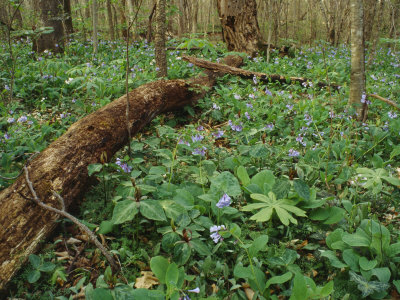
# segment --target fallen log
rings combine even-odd
[[[189,56],[182,56],[182,59],[187,61],[199,67],[215,72],[220,72],[239,76],[246,79],[251,79],[255,76],[260,80],[264,82],[279,82],[283,84],[292,82],[309,85],[311,83],[317,86],[320,88],[324,88],[329,87],[335,90],[340,89],[340,86],[336,84],[329,84],[322,82],[312,83],[314,81],[308,78],[302,77],[286,77],[281,75],[275,74],[269,74],[246,70],[235,67],[222,64],[216,63],[201,59]]]
[[[59,138],[27,164],[30,179],[39,199],[48,205],[59,208],[59,202],[53,192],[60,194],[64,198],[66,210],[75,201],[81,197],[88,187],[88,172],[86,167],[90,164],[100,162],[102,157],[110,158],[128,142],[128,131],[126,127],[126,95],[123,96],[75,123]],[[0,192],[0,290],[4,289],[9,281],[31,253],[37,249],[39,242],[47,238],[56,226],[55,222],[59,217],[56,213],[45,210],[31,201],[32,195],[24,175],[22,173],[12,185]],[[195,101],[204,96],[208,89],[215,84],[215,78],[219,73],[207,73],[207,75],[190,80],[161,80],[149,83],[139,87],[129,93],[129,122],[132,135],[138,132],[156,116],[167,111],[176,110]],[[237,57],[227,57],[226,63],[238,67],[243,61]]]

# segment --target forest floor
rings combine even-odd
[[[214,88],[196,104],[180,111],[159,116],[131,141],[131,156],[124,147],[109,163],[89,165],[89,173],[98,181],[73,210],[73,214],[98,234],[99,238],[119,260],[123,271],[113,275],[105,259],[82,232],[68,220],[61,220],[57,231],[51,239],[43,242],[40,253],[29,256],[29,261],[10,284],[9,297],[29,299],[76,299],[80,297],[91,299],[126,299],[130,297],[157,299],[272,299],[347,299],[400,297],[400,236],[398,215],[400,208],[400,112],[386,103],[367,96],[368,114],[366,122],[358,122],[354,110],[347,106],[350,74],[350,55],[348,46],[334,48],[320,41],[314,47],[297,49],[292,57],[272,53],[269,63],[264,56],[244,57],[244,69],[270,74],[308,77],[310,82],[299,84],[264,83],[255,78],[248,80],[229,75],[220,78]],[[93,57],[91,42],[71,41],[62,57],[48,52],[36,57],[29,42],[18,42],[12,46],[16,60],[10,59],[8,45],[0,47],[5,67],[0,69],[0,162],[0,190],[13,182],[3,178],[17,175],[31,155],[44,149],[78,120],[124,94],[126,67],[126,45],[122,42],[100,42],[98,56]],[[400,104],[400,52],[383,45],[367,65],[367,94],[377,94]],[[168,51],[168,79],[191,78],[203,71],[181,59],[186,54],[216,62],[228,54],[221,46],[195,39],[168,42],[171,46],[181,42],[183,46],[200,47],[202,51]],[[146,43],[134,42],[129,49],[129,90],[156,79],[154,48]],[[340,90],[316,88],[316,81],[340,84]],[[15,82],[11,84],[10,72],[15,69]]]

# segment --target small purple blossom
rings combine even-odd
[[[10,89],[11,88],[7,85],[4,86],[5,90],[9,91]]]
[[[247,112],[245,112],[245,115],[248,120],[252,119],[251,118],[249,113]]]
[[[15,118],[11,117],[7,119],[7,122],[11,124],[15,122]]]
[[[270,90],[269,91],[267,87],[265,90],[266,95],[271,96],[272,96],[272,92]]]
[[[193,142],[198,142],[203,140],[204,138],[205,137],[199,134],[197,134],[191,137],[191,138]]]
[[[290,149],[289,152],[288,156],[289,155],[291,157],[296,157],[300,156],[300,153],[297,151],[293,149]]]
[[[224,131],[222,130],[218,130],[217,132],[213,133],[213,135],[216,139],[220,138],[224,135]]]
[[[251,103],[246,103],[246,107],[249,108],[253,108],[253,104]]]
[[[254,84],[257,84],[258,82],[257,78],[254,74],[253,79]]]
[[[192,153],[194,155],[196,155],[205,156],[207,148],[203,146],[202,148],[195,148]]]
[[[364,104],[365,102],[366,104],[366,95],[364,92],[361,97],[361,98],[360,102]]]
[[[372,75],[369,76],[375,81],[377,80],[377,77],[376,76],[372,74]]]
[[[229,122],[228,122],[230,126],[233,131],[241,132],[243,130],[242,123],[239,125],[233,124],[233,123],[230,119]]]
[[[240,95],[236,94],[234,94],[234,97],[236,100],[240,100],[241,99]]]
[[[215,103],[214,102],[212,108],[216,110],[220,110],[221,109],[220,106],[219,106]]]
[[[292,110],[294,106],[291,104],[287,104],[286,107],[290,112]]]
[[[255,95],[253,94],[249,94],[249,98],[255,99]]]
[[[183,144],[189,146],[190,146],[190,143],[184,140],[180,139],[179,138],[178,144]]]
[[[205,128],[201,125],[199,125],[196,129],[199,131],[203,131],[204,129]]]
[[[27,117],[26,116],[22,116],[18,118],[17,122],[19,123],[23,123],[27,121]]]
[[[390,119],[394,119],[397,118],[398,115],[394,112],[390,111],[388,112],[388,116]]]
[[[270,130],[273,130],[274,128],[274,124],[272,123],[270,123],[268,124],[263,128]]]
[[[9,134],[7,133],[4,134],[4,139],[7,140],[11,138]]]
[[[200,289],[201,288],[197,287],[194,289],[188,290],[188,292],[197,293],[201,292],[200,291]]]
[[[76,99],[75,98],[71,100],[72,103],[76,103]]]
[[[220,230],[226,230],[226,227],[224,225],[216,226],[218,225],[214,225],[210,227],[210,233],[213,233],[210,236],[214,242],[214,243],[218,243],[218,242],[223,240],[222,236],[219,233]]]
[[[222,208],[230,205],[231,203],[231,199],[225,192],[224,194],[220,199],[216,205],[218,208]]]
[[[116,160],[116,164],[121,167],[122,170],[126,173],[130,173],[132,169],[132,168],[127,165],[127,163],[123,163],[120,158],[117,158]]]

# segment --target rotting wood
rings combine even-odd
[[[251,79],[255,76],[260,80],[264,82],[279,82],[285,84],[293,82],[308,85],[311,83],[319,88],[323,88],[330,87],[335,90],[339,90],[340,86],[336,84],[329,84],[322,82],[313,83],[312,79],[301,77],[286,77],[281,75],[275,74],[269,74],[246,70],[240,69],[240,68],[212,62],[205,60],[189,56],[182,56],[182,59],[187,61],[199,67],[215,72],[220,72],[239,76],[246,79]]]
[[[66,210],[74,202],[81,197],[88,187],[89,180],[87,168],[89,164],[100,162],[102,156],[109,159],[128,142],[128,135],[126,126],[125,113],[127,97],[125,95],[73,124],[65,133],[34,158],[27,164],[30,180],[35,188],[38,198],[50,206],[57,207],[58,201],[51,191],[56,191],[64,198]],[[54,229],[59,216],[52,212],[45,210],[28,200],[32,196],[25,177],[22,173],[12,185],[0,192],[0,290],[4,290],[12,277],[26,260],[29,255],[35,252],[40,242],[48,237]],[[203,97],[206,93],[215,83],[215,77],[222,74],[216,72],[206,72],[207,76],[198,77],[190,80],[161,80],[142,85],[129,93],[130,110],[129,117],[132,135],[136,134],[156,116],[167,111],[176,110],[190,104]],[[242,63],[242,59],[237,57],[226,57],[225,62],[230,65],[238,66]]]

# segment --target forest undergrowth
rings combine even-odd
[[[355,110],[347,105],[349,90],[350,54],[347,46],[335,48],[321,41],[311,48],[298,48],[292,56],[281,57],[273,52],[268,63],[265,56],[245,57],[243,68],[264,73],[308,77],[310,81],[301,85],[268,83],[226,75],[198,103],[183,110],[159,116],[130,142],[131,155],[126,147],[108,162],[90,165],[88,171],[96,183],[74,209],[74,214],[94,231],[120,262],[123,271],[113,274],[104,257],[69,220],[61,220],[56,233],[50,241],[43,241],[41,253],[29,256],[29,261],[12,281],[9,296],[31,299],[141,299],[381,299],[400,296],[400,234],[399,230],[400,172],[400,112],[386,103],[366,96],[364,100],[368,105],[368,116],[364,122],[357,121]],[[4,67],[0,68],[0,162],[0,190],[13,182],[3,178],[17,176],[29,157],[42,150],[66,131],[71,124],[122,95],[125,89],[126,48],[123,42],[100,42],[97,57],[92,56],[92,43],[71,40],[63,56],[46,52],[38,56],[31,52],[31,43],[18,41],[12,47],[17,59],[10,60],[8,45],[1,45],[0,52]],[[382,45],[366,69],[367,94],[376,94],[400,103],[400,52]],[[182,60],[182,53],[217,62],[229,53],[220,46],[194,39],[183,41],[170,40],[169,45],[200,46],[202,51],[173,50],[168,52],[168,79],[189,78],[198,75],[202,70]],[[130,47],[129,90],[156,79],[153,45],[135,41]],[[340,90],[316,88],[316,82],[339,83]]]

